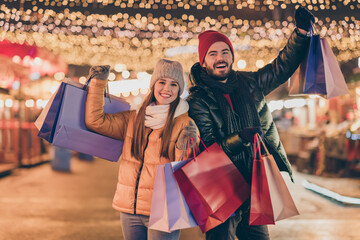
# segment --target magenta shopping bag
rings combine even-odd
[[[237,168],[216,142],[186,164],[174,172],[175,178],[184,196],[195,219],[203,233],[219,225],[227,220],[249,197],[250,188],[249,186]]]
[[[149,224],[149,228],[167,232],[198,226],[185,200],[173,175],[173,172],[185,164],[186,160],[159,165],[157,169],[154,186],[151,209]]]
[[[87,91],[81,87],[72,85],[68,83],[62,82],[49,108],[41,128],[39,132],[38,136],[46,140],[56,146],[65,148],[87,154],[95,156],[112,161],[117,161],[121,154],[123,142],[119,140],[107,137],[91,131],[86,128],[85,123],[85,104],[87,95]],[[114,113],[129,110],[130,107],[128,103],[114,98],[111,101],[107,98],[105,98],[104,112],[109,113]]]

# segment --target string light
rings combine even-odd
[[[244,60],[239,60],[237,63],[238,68],[240,69],[244,69],[246,66],[246,61]]]
[[[261,56],[263,62],[270,62],[285,44],[294,27],[292,15],[283,20],[272,20],[272,14],[266,17],[263,13],[277,10],[284,11],[297,4],[306,7],[317,14],[321,15],[323,11],[335,11],[342,8],[346,10],[342,17],[335,20],[336,15],[329,15],[321,19],[317,23],[320,34],[329,38],[332,47],[339,61],[347,61],[356,57],[360,56],[360,24],[357,10],[360,6],[359,1],[344,1],[264,0],[249,0],[245,1],[235,0],[224,1],[204,0],[200,2],[195,0],[176,1],[154,0],[108,0],[104,1],[82,0],[69,1],[65,0],[50,1],[46,0],[40,1],[24,0],[16,4],[11,0],[4,0],[5,4],[0,5],[0,40],[4,39],[19,43],[35,44],[40,47],[44,47],[59,55],[69,64],[82,65],[88,64],[92,65],[107,64],[115,67],[115,71],[120,72],[128,70],[152,71],[155,63],[158,59],[166,57],[176,59],[184,65],[184,69],[189,69],[194,62],[198,61],[196,49],[198,44],[197,36],[201,32],[208,29],[213,29],[228,34],[235,47],[235,59],[247,59],[245,70],[253,70],[257,69],[255,56]],[[246,15],[238,14],[232,15],[236,11],[247,11]],[[126,67],[117,67],[120,61],[126,63]],[[245,48],[236,48],[236,46],[248,46]],[[245,20],[244,15],[250,18]],[[216,12],[221,11],[222,16]],[[234,63],[235,68],[239,67]]]

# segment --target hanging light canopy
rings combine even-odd
[[[0,40],[8,40],[12,42],[28,44],[46,48],[59,55],[69,64],[82,65],[110,64],[113,68],[117,64],[126,64],[128,70],[151,71],[158,59],[166,57],[175,59],[181,62],[185,69],[190,69],[191,65],[197,61],[198,33],[208,29],[213,29],[222,32],[227,35],[234,44],[235,52],[235,59],[246,59],[245,70],[253,70],[271,61],[285,44],[294,27],[293,17],[296,5],[302,5],[312,11],[317,18],[317,27],[321,35],[328,37],[335,53],[339,61],[346,61],[360,56],[360,0],[345,0],[341,1],[327,0],[249,0],[245,1],[231,0],[61,0],[50,1],[46,0],[35,1],[29,0],[6,0],[0,7]],[[259,55],[259,60],[253,57]],[[233,64],[236,69],[238,64]]]

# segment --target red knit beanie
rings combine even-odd
[[[201,66],[203,65],[204,59],[207,52],[211,45],[216,42],[225,42],[229,47],[232,53],[232,54],[234,60],[234,52],[233,47],[230,41],[227,36],[216,31],[210,30],[208,30],[203,32],[198,36],[199,42],[198,51],[199,57],[199,61]]]

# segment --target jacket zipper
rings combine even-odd
[[[141,164],[137,178],[135,187],[135,191],[134,208],[134,214],[136,214],[136,207],[137,199],[138,189],[140,178],[141,172],[144,164],[145,152],[146,149],[148,145],[149,139],[149,137],[151,133],[153,130],[152,128],[149,134],[148,133],[147,139],[143,152],[143,162],[142,160]]]

